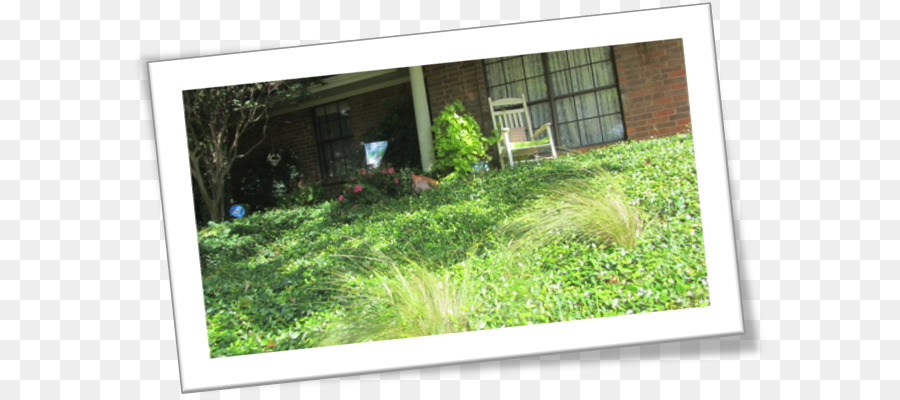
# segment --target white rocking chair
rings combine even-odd
[[[492,120],[494,127],[502,136],[498,144],[501,166],[505,167],[507,165],[514,166],[516,157],[523,156],[528,157],[542,152],[549,148],[552,158],[557,158],[557,153],[554,142],[550,123],[546,123],[535,131],[532,130],[530,117],[524,93],[521,98],[509,98],[494,100],[489,98]],[[543,138],[537,139],[537,137],[545,133]]]

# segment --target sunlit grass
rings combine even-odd
[[[572,240],[631,249],[638,243],[645,222],[639,210],[631,205],[612,180],[601,175],[593,179],[577,179],[565,181],[526,208],[524,213],[502,224],[500,230],[512,239],[511,247],[529,247],[559,244]]]
[[[383,256],[373,260],[381,267],[365,268],[362,272],[342,274],[338,279],[342,292],[341,298],[350,305],[337,321],[326,328],[319,345],[333,345],[453,333],[471,330],[469,316],[475,304],[476,291],[466,270],[440,269],[428,268],[424,262],[409,259],[397,260]]]

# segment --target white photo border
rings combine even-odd
[[[184,393],[265,384],[532,355],[743,333],[743,324],[713,30],[710,4],[667,8],[354,41],[150,63],[149,68],[166,237],[182,389]],[[210,358],[189,167],[182,90],[451,62],[670,39],[683,40],[699,189],[711,306],[704,307],[547,324],[221,358]]]

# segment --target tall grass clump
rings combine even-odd
[[[415,337],[460,332],[470,330],[470,318],[478,290],[471,286],[476,283],[464,269],[459,271],[428,268],[424,262],[407,259],[399,260],[379,256],[374,266],[367,267],[360,272],[343,274],[338,280],[342,298],[348,307],[344,307],[338,320],[325,328],[319,344],[323,346]]]
[[[634,248],[638,242],[644,225],[644,220],[639,210],[630,204],[611,179],[601,175],[593,179],[575,179],[562,182],[554,189],[549,191],[540,199],[527,206],[522,214],[507,221],[500,226],[500,231],[513,239],[511,244],[512,248],[533,247],[561,244],[571,240],[630,249]]]

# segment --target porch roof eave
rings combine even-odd
[[[314,98],[295,104],[286,105],[271,112],[270,116],[274,117],[329,103],[350,97],[401,84],[409,82],[410,78],[407,67],[387,70],[370,71],[332,76],[324,79],[324,84],[311,89]]]

